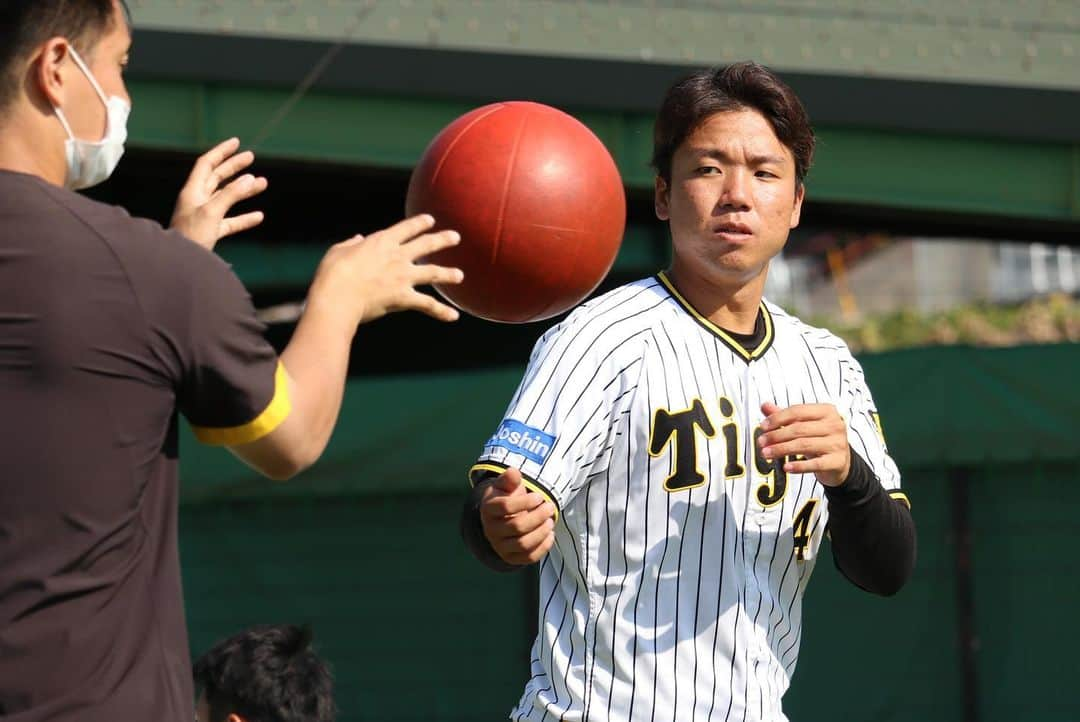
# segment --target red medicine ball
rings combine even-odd
[[[590,294],[608,273],[617,254],[624,231],[626,212],[624,189],[616,165],[601,141],[580,121],[552,107],[530,102],[503,102],[481,107],[461,116],[440,132],[428,147],[410,179],[406,203],[406,214],[431,213],[440,227],[460,231],[462,243],[428,258],[430,262],[462,268],[466,277],[461,285],[436,285],[438,292],[457,307],[475,316],[501,322],[519,323],[545,319],[570,309]]]

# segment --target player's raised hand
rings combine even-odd
[[[264,220],[262,211],[255,211],[232,217],[227,217],[233,206],[264,191],[269,183],[265,178],[246,173],[231,181],[234,176],[249,167],[255,161],[252,151],[237,153],[240,143],[239,138],[229,138],[199,157],[178,197],[170,226],[211,251],[221,238],[255,227]]]
[[[832,404],[799,404],[783,409],[768,401],[760,407],[766,418],[759,424],[764,432],[758,439],[758,445],[765,459],[776,459],[799,456],[804,458],[784,462],[783,469],[789,473],[814,473],[820,483],[826,486],[839,486],[847,480],[851,461],[846,423]]]
[[[417,310],[443,321],[455,321],[459,316],[458,310],[416,290],[417,286],[435,283],[458,284],[465,278],[461,270],[422,262],[426,256],[459,243],[461,238],[457,232],[449,230],[432,233],[435,221],[430,215],[417,215],[366,237],[358,236],[333,246],[324,257],[316,273],[308,300],[308,307],[321,304],[325,312],[339,315],[350,327],[373,320],[391,312],[403,310]]]
[[[555,507],[540,494],[531,491],[524,485],[519,469],[508,469],[492,482],[485,491],[480,506],[481,521],[485,537],[502,560],[511,564],[524,565],[539,561],[549,550],[554,542]]]

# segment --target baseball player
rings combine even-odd
[[[801,598],[827,533],[835,561],[846,577],[868,591],[889,596],[903,586],[914,564],[915,530],[897,468],[888,454],[863,372],[842,341],[826,331],[809,326],[762,298],[768,265],[798,222],[815,139],[796,95],[765,67],[746,63],[695,74],[671,87],[655,122],[656,215],[670,224],[674,253],[670,270],[610,292],[583,305],[539,340],[505,416],[469,474],[474,485],[462,519],[463,534],[474,554],[494,569],[509,570],[540,561],[539,632],[532,651],[531,676],[510,718],[535,721],[786,720],[780,704],[796,665],[802,628]]]

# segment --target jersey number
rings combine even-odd
[[[807,549],[811,540],[811,525],[815,509],[820,500],[812,498],[805,502],[793,519],[793,528],[794,550],[797,561],[804,561]]]

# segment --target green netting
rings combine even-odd
[[[907,350],[867,356],[861,359],[881,415],[889,445],[902,470],[1029,460],[1060,461],[1080,459],[1076,431],[1080,408],[1080,384],[1075,383],[1080,361],[1080,343],[996,349],[953,347]],[[463,490],[467,469],[498,422],[520,378],[521,368],[490,371],[350,380],[340,420],[326,453],[315,467],[290,484],[270,484],[219,449],[201,447],[184,431],[181,468],[186,504],[212,498],[262,498],[271,496],[420,493]]]
[[[1080,384],[1076,383],[1080,364],[1080,343],[1002,348],[942,347],[906,350],[867,356],[861,359],[882,418],[890,448],[902,468],[948,465],[975,465],[1032,460],[1059,461],[1080,459],[1080,448],[1076,436],[1080,414]]]
[[[527,677],[531,628],[537,610],[529,595],[529,575],[493,575],[472,559],[457,538],[458,495],[238,502],[186,507],[181,514],[181,548],[187,615],[193,656],[203,652],[216,641],[257,623],[311,623],[318,651],[333,668],[340,722],[471,721],[504,719]]]
[[[953,555],[955,543],[950,534],[949,486],[942,472],[930,471],[909,474],[904,483],[914,504],[918,533],[918,559],[915,574],[898,596],[886,599],[866,594],[846,581],[833,565],[829,544],[824,545],[804,600],[804,632],[798,666],[783,706],[789,718],[797,722],[812,722],[816,720],[851,720],[855,722],[955,722],[962,719],[961,675],[956,629],[957,621]]]
[[[221,450],[198,448],[186,437],[183,470],[186,503],[181,514],[181,548],[193,652],[252,623],[310,621],[337,676],[341,722],[503,719],[525,682],[536,607],[534,574],[495,575],[468,557],[456,528],[468,465],[503,411],[521,370],[492,372],[352,381],[341,423],[326,455],[313,470],[289,485],[264,483]],[[1074,440],[1080,391],[1074,381],[1080,345],[1001,349],[942,348],[889,353],[862,359],[911,498],[919,534],[919,560],[912,582],[894,599],[880,599],[854,589],[832,566],[827,546],[807,592],[802,656],[784,708],[795,722],[850,720],[885,722],[947,722],[963,719],[951,467],[968,469],[978,706],[983,722],[1080,719],[1080,698],[1070,692],[1076,669],[1073,612],[1080,604],[1080,566],[1073,547],[1080,534],[1080,450]]]
[[[1080,607],[1080,558],[1077,554],[1077,541],[1080,537],[1080,463],[1056,464],[988,465],[977,472],[971,496],[976,645],[981,722],[1013,722],[1017,720],[1080,720],[1080,700],[1076,693],[1080,631],[1075,622],[1075,610]]]
[[[466,472],[497,424],[520,378],[521,368],[508,370],[353,380],[349,381],[339,422],[328,448],[317,464],[295,481],[284,484],[270,484],[222,450],[201,446],[185,428],[182,440],[181,470],[185,503],[219,497],[250,498],[284,495],[398,494],[411,492],[462,491],[467,488]]]
[[[455,531],[460,494],[435,494],[226,502],[185,507],[181,516],[182,550],[189,624],[195,654],[222,637],[257,622],[312,622],[320,651],[335,668],[341,722],[372,720],[460,722],[503,719],[524,685],[536,612],[533,572],[497,576],[470,559]],[[898,596],[885,600],[858,591],[834,569],[827,544],[806,594],[802,654],[784,707],[792,721],[954,722],[963,719],[950,482],[944,469],[911,472],[906,480],[919,532],[919,558],[914,577]],[[1080,719],[1080,698],[1070,692],[1076,672],[1074,611],[1080,604],[1080,567],[1074,549],[1080,530],[1074,511],[1080,507],[1080,468],[1075,464],[1024,464],[994,465],[972,472],[970,493],[978,703],[983,722],[1027,722]]]

